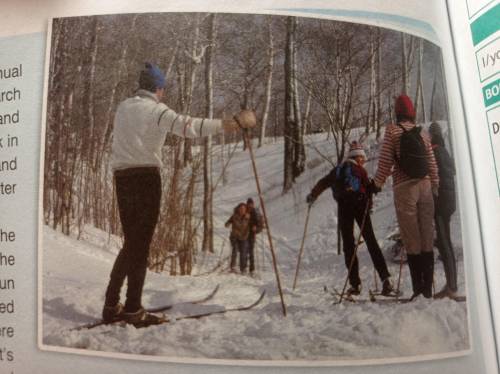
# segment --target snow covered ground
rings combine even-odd
[[[167,314],[173,317],[210,308],[230,307],[248,304],[257,299],[261,291],[267,290],[265,300],[251,311],[222,314],[200,319],[176,321],[169,324],[142,329],[132,327],[104,326],[90,330],[70,331],[72,327],[93,321],[100,316],[107,279],[120,242],[90,227],[79,241],[44,227],[43,236],[43,319],[42,332],[44,345],[98,351],[160,356],[175,358],[267,360],[326,360],[330,361],[413,357],[423,355],[463,351],[469,348],[467,305],[448,300],[432,301],[421,299],[409,304],[367,303],[333,305],[334,297],[324,292],[323,286],[342,288],[346,275],[343,257],[337,255],[336,232],[336,206],[328,190],[321,196],[312,209],[297,290],[291,290],[307,207],[305,197],[317,180],[328,172],[332,166],[309,147],[307,169],[289,194],[281,195],[283,144],[278,142],[256,149],[257,163],[277,255],[288,315],[283,317],[266,237],[259,235],[257,253],[257,277],[213,271],[220,259],[229,257],[228,230],[222,227],[235,205],[251,196],[258,201],[248,154],[240,149],[236,152],[229,166],[226,185],[217,187],[215,198],[216,254],[198,256],[193,276],[170,276],[148,272],[143,299],[144,305],[151,306],[203,297],[220,283],[220,289],[214,298],[203,305],[175,308]],[[377,236],[383,248],[388,249],[393,243],[386,238],[397,229],[390,182],[376,197],[372,216]],[[373,267],[363,244],[359,249],[360,273],[363,283],[363,297],[367,298],[368,290],[375,287]],[[465,295],[465,285],[459,216],[457,212],[453,218],[452,231],[459,264],[459,292]],[[324,154],[333,155],[333,146],[321,135],[309,138]],[[408,297],[411,293],[411,285],[406,264],[403,268],[401,288]],[[438,291],[445,283],[441,262],[436,261],[435,282]],[[396,284],[400,267],[387,257],[388,264]],[[375,161],[366,165],[370,175],[375,169]],[[371,140],[371,153],[376,155],[376,144]],[[215,176],[221,170],[216,161]]]

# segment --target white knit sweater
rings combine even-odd
[[[164,104],[159,102],[155,94],[145,90],[139,90],[136,95],[127,99],[120,103],[115,114],[113,136],[111,161],[113,170],[117,170],[138,167],[153,166],[162,167],[161,152],[167,133],[172,133],[181,137],[192,138],[216,134],[222,127],[222,121],[218,120],[194,118],[184,115],[179,115]]]

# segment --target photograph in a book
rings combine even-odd
[[[427,40],[391,29],[333,20],[273,15],[187,13],[144,14],[56,18],[50,24],[44,136],[43,203],[41,218],[39,340],[42,349],[87,353],[92,352],[202,362],[207,359],[331,364],[379,360],[417,360],[468,353],[470,346],[460,211],[456,198],[455,169],[441,49]]]

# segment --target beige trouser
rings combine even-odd
[[[399,184],[394,187],[394,202],[402,240],[408,254],[419,254],[422,252],[429,252],[433,251],[433,243],[434,229],[433,225],[434,217],[434,205],[431,184],[429,179],[413,179]]]

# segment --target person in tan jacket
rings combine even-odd
[[[249,247],[250,231],[250,220],[251,218],[245,203],[240,203],[234,210],[233,214],[225,224],[225,227],[231,227],[230,239],[232,246],[231,262],[230,267],[232,272],[234,272],[234,268],[236,264],[236,258],[239,253],[240,259],[239,264],[241,273],[245,273],[246,271]]]

